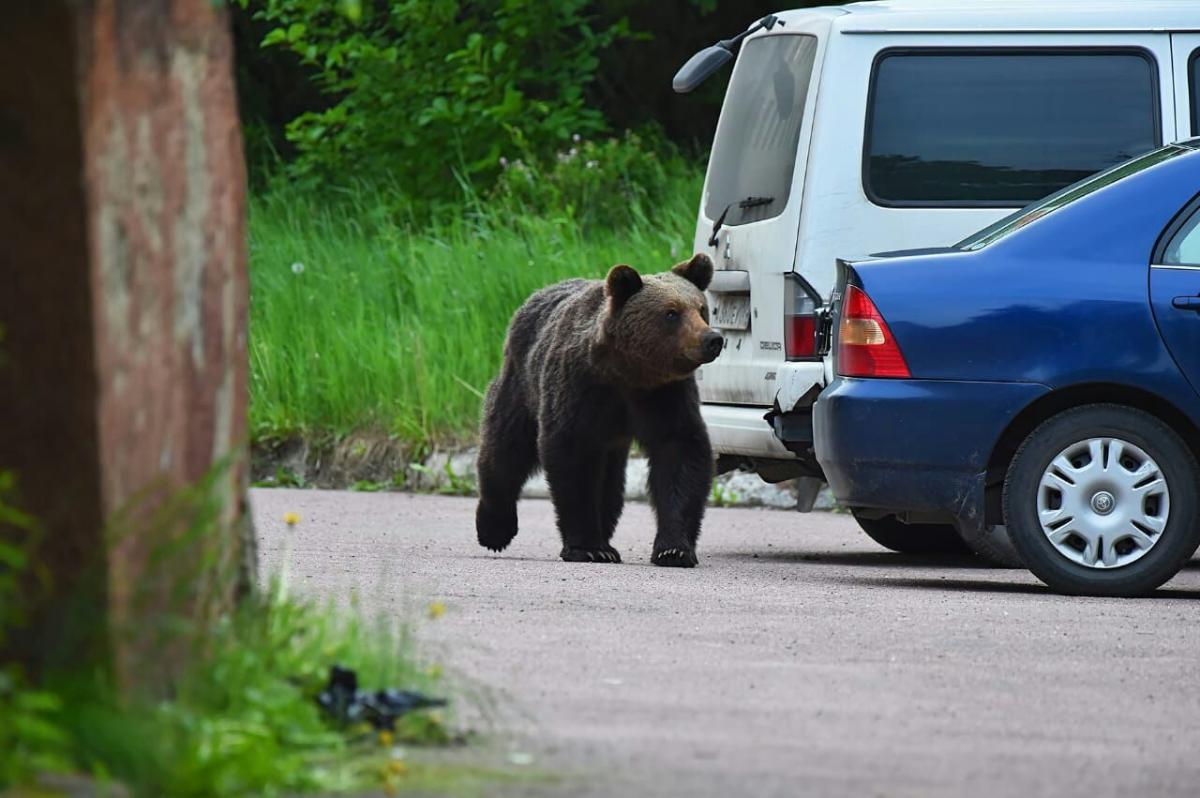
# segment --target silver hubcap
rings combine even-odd
[[[1169,518],[1169,488],[1158,464],[1138,446],[1115,438],[1093,438],[1069,446],[1054,459],[1044,472],[1038,491],[1038,512],[1043,532],[1061,555],[1078,564],[1097,569],[1115,568],[1130,564],[1145,555],[1159,540]]]

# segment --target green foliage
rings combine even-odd
[[[339,662],[357,668],[364,685],[397,685],[430,688],[428,672],[416,666],[404,629],[388,622],[364,623],[355,617],[286,598],[277,590],[271,598],[249,603],[214,628],[210,654],[196,663],[175,700],[159,706],[154,718],[159,746],[148,761],[153,767],[135,775],[147,794],[259,794],[297,790],[353,789],[371,781],[376,763],[355,749],[345,733],[328,725],[313,700],[328,675],[329,664]],[[399,730],[402,740],[429,742],[435,732],[411,721]]]
[[[323,717],[314,700],[335,662],[355,668],[364,687],[396,686],[441,693],[440,669],[421,666],[406,627],[392,619],[364,620],[355,606],[346,611],[287,596],[287,554],[283,573],[267,592],[215,613],[183,613],[168,602],[157,615],[141,611],[140,635],[187,629],[193,648],[184,671],[173,675],[169,697],[138,693],[118,698],[104,674],[86,664],[45,674],[35,686],[16,664],[0,660],[0,788],[28,784],[53,773],[82,773],[100,781],[117,781],[143,796],[271,795],[358,790],[389,786],[407,766],[397,767],[390,745],[395,741],[417,744],[441,743],[450,738],[440,712],[405,715],[385,746],[367,727],[338,728]],[[203,581],[177,560],[207,562],[197,544],[212,539],[213,509],[221,506],[214,490],[225,470],[219,466],[198,485],[171,495],[145,522],[159,531],[151,539],[170,539],[169,546],[149,553],[154,570],[173,580],[171,598],[187,593],[193,606],[205,591]],[[6,533],[0,551],[0,643],[26,620],[22,598],[38,583],[30,563],[39,525],[12,505],[13,477],[0,473],[0,522]],[[136,504],[112,523],[117,529],[142,514]],[[220,571],[208,562],[202,571]]]
[[[701,174],[690,168],[656,190],[657,200],[628,223],[614,229],[583,230],[566,208],[549,208],[543,213],[517,212],[500,203],[481,203],[468,213],[415,228],[395,208],[395,193],[380,186],[361,185],[351,191],[318,193],[282,186],[251,203],[251,433],[258,438],[347,433],[362,429],[393,433],[410,445],[448,444],[474,437],[482,393],[498,369],[507,325],[515,309],[538,288],[569,277],[602,277],[613,263],[626,262],[648,272],[661,271],[690,255]]]
[[[44,576],[36,570],[29,556],[42,532],[35,519],[16,507],[16,478],[11,472],[0,471],[0,531],[4,534],[0,539],[0,648],[6,641],[6,632],[24,625],[26,605],[30,597],[27,592],[44,584]]]
[[[447,458],[440,475],[433,469],[421,463],[415,462],[409,465],[411,470],[426,477],[433,486],[432,491],[442,495],[471,496],[477,495],[477,487],[473,476],[468,474],[460,474],[455,471],[451,460]]]
[[[729,507],[734,505],[738,500],[738,494],[729,488],[714,480],[712,486],[709,501],[711,505],[719,507]]]
[[[364,685],[397,685],[430,691],[440,690],[438,670],[419,666],[405,627],[383,619],[367,623],[357,615],[285,597],[278,583],[269,595],[248,602],[213,625],[170,701],[121,703],[97,683],[77,675],[57,682],[53,691],[34,691],[0,677],[0,786],[23,783],[38,773],[78,770],[112,778],[147,796],[275,795],[297,792],[358,790],[380,785],[386,777],[389,751],[380,747],[368,728],[339,729],[329,724],[313,701],[334,662],[355,667]],[[449,736],[439,713],[419,713],[401,719],[394,740],[417,744],[445,743]]]
[[[330,99],[330,107],[301,114],[287,126],[287,136],[300,152],[292,173],[317,178],[388,175],[413,199],[442,199],[458,195],[460,180],[483,186],[499,172],[502,155],[548,152],[574,134],[591,135],[606,128],[601,113],[584,105],[584,88],[593,80],[598,64],[597,53],[628,32],[622,21],[595,28],[587,13],[588,0],[397,0],[369,3],[340,3],[341,13],[332,12],[329,0],[238,0],[271,26],[261,46],[288,49],[314,71],[318,86]]]
[[[62,711],[61,699],[52,693],[32,688],[19,665],[0,661],[0,786],[23,782],[40,771],[65,769],[70,762],[68,738],[57,723]],[[25,626],[30,589],[38,590],[44,582],[31,559],[33,548],[40,535],[40,527],[33,518],[15,506],[16,482],[12,472],[0,472],[0,531],[4,536],[0,541],[0,651],[12,632]]]
[[[281,465],[276,467],[275,473],[271,478],[255,483],[254,487],[300,488],[306,487],[306,482],[302,476],[297,474],[290,468]]]
[[[644,224],[655,215],[655,207],[666,199],[664,194],[692,169],[670,145],[657,137],[650,144],[638,133],[627,132],[623,138],[609,138],[596,141],[575,136],[570,146],[558,152],[553,158],[527,163],[523,160],[503,161],[504,170],[491,194],[490,203],[511,213],[537,214],[561,214],[585,228],[623,228],[636,223]]]
[[[52,692],[33,689],[26,682],[16,667],[0,667],[0,786],[25,783],[40,772],[59,772],[71,769],[72,761],[69,736],[60,725],[63,713],[62,699]]]

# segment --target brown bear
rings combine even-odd
[[[637,440],[649,458],[649,491],[658,525],[651,560],[659,566],[691,567],[697,564],[695,548],[714,472],[712,451],[701,416],[695,369],[720,355],[724,338],[708,326],[708,309],[703,293],[712,279],[713,263],[700,253],[666,273],[643,277],[628,265],[615,265],[604,280],[570,279],[538,291],[516,312],[509,327],[501,372],[488,388],[482,419],[478,474],[480,498],[475,517],[479,544],[495,552],[505,549],[518,532],[516,505],[523,483],[539,465],[546,474],[563,543],[563,561],[620,563],[620,554],[609,544],[623,507],[626,459],[633,440]]]

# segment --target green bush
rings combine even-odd
[[[584,104],[584,89],[594,77],[598,64],[597,52],[628,32],[623,21],[594,30],[587,12],[588,0],[400,0],[365,2],[343,0],[336,6],[327,0],[237,0],[271,26],[261,45],[289,49],[314,71],[319,88],[331,99],[330,108],[301,114],[288,125],[287,136],[300,154],[291,166],[293,175],[321,179],[388,175],[411,197],[426,200],[457,196],[462,181],[484,186],[499,173],[501,155],[549,152],[575,134],[590,136],[606,128],[600,113]]]
[[[624,137],[592,140],[576,135],[569,146],[557,152],[553,158],[540,160],[502,160],[503,171],[490,195],[492,203],[511,212],[550,216],[562,216],[587,228],[624,228],[634,223],[645,223],[670,190],[675,187],[679,176],[692,174],[695,170],[683,160],[671,145],[658,138],[648,141],[637,133],[627,132]]]

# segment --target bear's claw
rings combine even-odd
[[[562,548],[561,557],[566,562],[621,563],[620,553],[614,548],[610,546],[592,549],[569,547]]]
[[[655,551],[652,555],[651,562],[655,565],[665,567],[675,567],[688,568],[695,567],[698,563],[698,559],[694,551],[683,547],[676,547]]]

